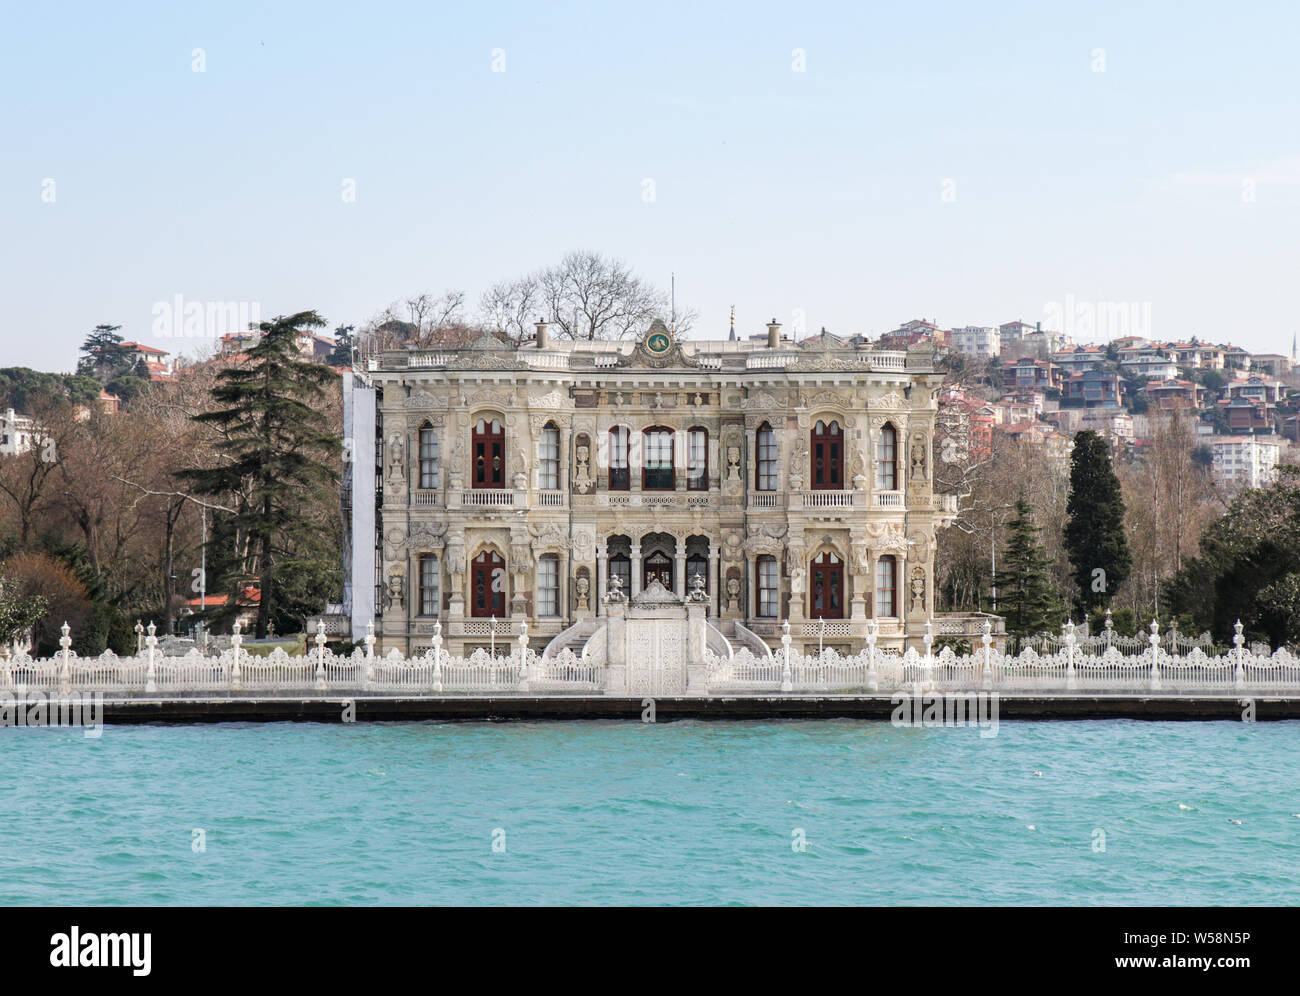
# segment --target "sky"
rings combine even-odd
[[[262,318],[316,308],[332,326],[362,323],[401,297],[460,288],[473,303],[486,287],[587,248],[620,258],[665,290],[675,273],[678,303],[699,309],[695,337],[725,337],[732,304],[741,334],[760,333],[771,316],[797,331],[877,334],[918,316],[948,327],[1046,319],[1085,340],[1121,333],[1234,342],[1254,351],[1289,353],[1300,316],[1292,310],[1300,203],[1300,5],[1289,3],[578,3],[226,3],[5,4],[0,28],[0,288],[6,308],[0,364],[70,371],[86,333],[98,323],[121,325],[124,337],[181,353],[203,347],[216,330],[209,321],[185,334],[175,302],[255,305]]]

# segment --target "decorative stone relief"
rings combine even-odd
[[[590,475],[589,463],[590,457],[590,447],[585,445],[578,445],[576,449],[576,465],[574,477],[574,488],[580,494],[585,495],[594,485],[594,481]]]
[[[912,567],[910,583],[911,601],[910,611],[914,613],[923,613],[925,609],[925,570],[919,566]]]

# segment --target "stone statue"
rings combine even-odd
[[[576,603],[576,608],[580,610],[586,610],[588,607],[588,598],[590,587],[589,579],[584,575],[578,575],[575,581]]]

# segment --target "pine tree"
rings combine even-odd
[[[1016,504],[1016,518],[1008,523],[1010,534],[994,582],[997,588],[999,613],[1005,616],[1007,633],[1019,639],[1047,631],[1054,632],[1059,622],[1061,607],[1051,576],[1051,560],[1038,540],[1039,528],[1034,525],[1030,506],[1022,493]]]
[[[338,368],[351,368],[353,363],[353,350],[355,342],[355,327],[350,325],[336,327],[334,332],[335,344],[329,356],[327,361],[330,366]]]
[[[1112,595],[1129,575],[1133,563],[1124,529],[1125,509],[1119,481],[1112,466],[1107,443],[1096,432],[1089,430],[1076,433],[1071,461],[1071,490],[1067,505],[1068,519],[1064,534],[1065,546],[1074,571],[1081,607],[1085,612],[1109,604]]]
[[[320,527],[303,512],[330,500],[329,492],[340,476],[332,464],[341,452],[341,442],[317,407],[335,373],[326,366],[301,358],[295,342],[301,329],[322,327],[325,323],[314,310],[259,323],[262,339],[246,350],[247,362],[222,370],[211,393],[218,408],[195,417],[220,428],[223,437],[217,446],[227,461],[216,468],[194,468],[178,472],[199,494],[237,496],[236,510],[223,524],[228,532],[246,540],[250,564],[261,581],[256,634],[263,639],[273,618],[283,618],[283,593],[296,587],[292,579],[278,577],[278,570],[312,570],[319,577],[330,577],[337,568],[336,557],[321,546]],[[317,593],[318,607],[323,607],[329,592]]]
[[[85,355],[78,360],[77,374],[96,376],[103,385],[131,370],[135,363],[135,354],[123,345],[124,338],[116,334],[122,326],[100,324],[86,338],[80,350]]]

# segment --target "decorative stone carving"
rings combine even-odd
[[[493,405],[503,407],[512,406],[514,402],[514,391],[482,389],[472,394],[462,396],[461,403],[465,406],[474,406]]]
[[[404,464],[405,442],[403,436],[397,432],[390,436],[389,447],[390,479],[397,480],[403,479],[405,469]]]
[[[391,568],[383,598],[383,607],[385,612],[389,612],[395,607],[403,611],[405,610],[405,594],[404,589],[405,581],[403,569],[399,565],[395,565]]]
[[[702,575],[697,572],[690,578],[690,591],[688,595],[688,601],[693,602],[708,602],[708,594],[705,588],[705,581]]]
[[[770,392],[760,392],[744,399],[741,404],[742,411],[777,411],[784,410],[787,406],[782,402],[778,401]]]
[[[435,396],[424,390],[416,390],[404,402],[404,408],[409,409],[422,409],[447,408],[449,404],[447,397]]]
[[[925,570],[919,566],[914,566],[911,572],[910,588],[911,596],[911,606],[910,611],[923,613],[925,609]]]
[[[428,550],[441,550],[445,544],[444,536],[448,529],[449,524],[445,521],[441,522],[417,522],[412,525],[409,536],[405,545],[407,550],[413,551]]]
[[[727,459],[728,463],[727,474],[727,481],[740,482],[740,475],[739,466],[741,455],[740,447],[732,445],[727,448]]]
[[[608,590],[602,600],[607,604],[621,604],[626,602],[626,595],[623,590],[621,578],[617,575],[613,575],[609,578],[608,585]]]
[[[594,481],[590,475],[589,465],[590,449],[587,445],[578,445],[576,449],[576,465],[574,477],[574,486],[577,493],[585,495],[594,485]]]
[[[744,547],[744,539],[740,532],[732,530],[724,534],[723,541],[723,553],[726,560],[733,561],[742,559]]]
[[[741,588],[741,584],[739,579],[733,576],[728,578],[726,582],[727,600],[727,609],[730,611],[738,611],[739,607],[739,599]]]
[[[904,554],[908,548],[908,542],[901,525],[896,523],[877,523],[867,524],[866,531],[871,538],[871,547],[879,553]]]
[[[590,562],[595,559],[596,545],[594,533],[590,529],[576,528],[572,535],[572,557],[577,562]]]
[[[570,538],[567,530],[558,523],[550,522],[544,525],[530,527],[529,531],[533,537],[530,545],[534,556],[539,556],[545,553],[557,553],[568,549],[570,545]],[[589,540],[594,548],[594,540],[588,535]]]
[[[538,408],[557,409],[565,407],[568,402],[567,396],[557,389],[538,397],[528,399],[528,408]]]
[[[891,391],[872,402],[871,407],[887,409],[906,409],[908,405],[907,399],[899,392],[895,391]]]
[[[575,579],[575,584],[576,610],[587,610],[589,606],[590,581],[585,572],[580,572]]]
[[[910,457],[911,469],[910,478],[915,482],[927,480],[926,461],[926,437],[920,432],[911,437]]]

